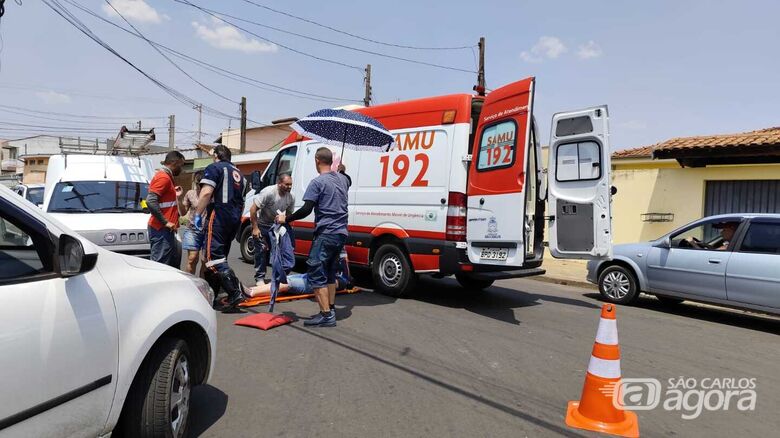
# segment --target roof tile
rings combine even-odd
[[[763,129],[733,134],[711,135],[704,136],[682,137],[673,138],[650,146],[646,146],[614,152],[611,157],[618,159],[625,158],[651,158],[654,150],[687,149],[712,149],[732,147],[742,147],[776,145],[780,145],[780,127],[772,127]]]

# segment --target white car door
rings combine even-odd
[[[0,307],[2,311],[0,324],[0,436],[75,436],[94,437],[103,432],[113,400],[117,369],[117,324],[113,301],[107,286],[96,269],[63,278],[60,265],[67,261],[57,253],[66,248],[65,239],[75,243],[78,239],[66,236],[59,240],[56,224],[44,223],[42,215],[30,214],[31,207],[9,198],[10,191],[0,189]],[[80,240],[93,260],[97,258],[96,247]]]
[[[608,259],[612,257],[611,206],[611,174],[608,111],[606,105],[582,110],[555,114],[552,120],[548,172],[549,236],[549,248],[552,256],[556,258],[595,259]]]

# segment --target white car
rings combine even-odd
[[[216,316],[212,308],[213,292],[204,281],[158,263],[105,250],[83,238],[5,187],[0,187],[0,367],[0,437],[85,437],[108,436],[115,430],[126,437],[181,437],[187,434],[191,387],[207,382],[213,370],[216,344]]]
[[[16,193],[29,201],[39,207],[43,205],[44,194],[45,184],[19,184],[13,189]]]

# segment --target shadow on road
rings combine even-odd
[[[195,437],[202,435],[224,415],[226,411],[229,396],[217,388],[210,385],[203,385],[193,388],[191,395],[190,420],[189,435]]]
[[[653,297],[642,294],[631,306],[664,313],[711,322],[780,335],[780,320],[772,316],[755,313],[743,313],[743,311],[729,308],[723,308],[704,306],[688,301],[678,304],[665,304]],[[583,296],[603,301],[601,295],[597,293],[588,293]]]
[[[598,306],[590,302],[578,299],[527,292],[517,289],[513,289],[497,286],[492,286],[482,291],[465,289],[452,279],[429,279],[422,277],[414,293],[410,294],[410,298],[436,305],[467,310],[476,314],[500,321],[516,325],[521,323],[516,319],[514,309],[539,305],[546,301],[562,304],[590,308],[598,308]]]

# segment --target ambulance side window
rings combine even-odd
[[[601,145],[591,140],[577,143],[568,143],[557,145],[556,150],[556,181],[562,182],[592,180],[600,179],[602,170],[600,161],[601,151]]]
[[[517,126],[514,120],[506,120],[487,127],[482,131],[478,149],[477,170],[482,171],[511,167],[514,163],[517,140]]]

